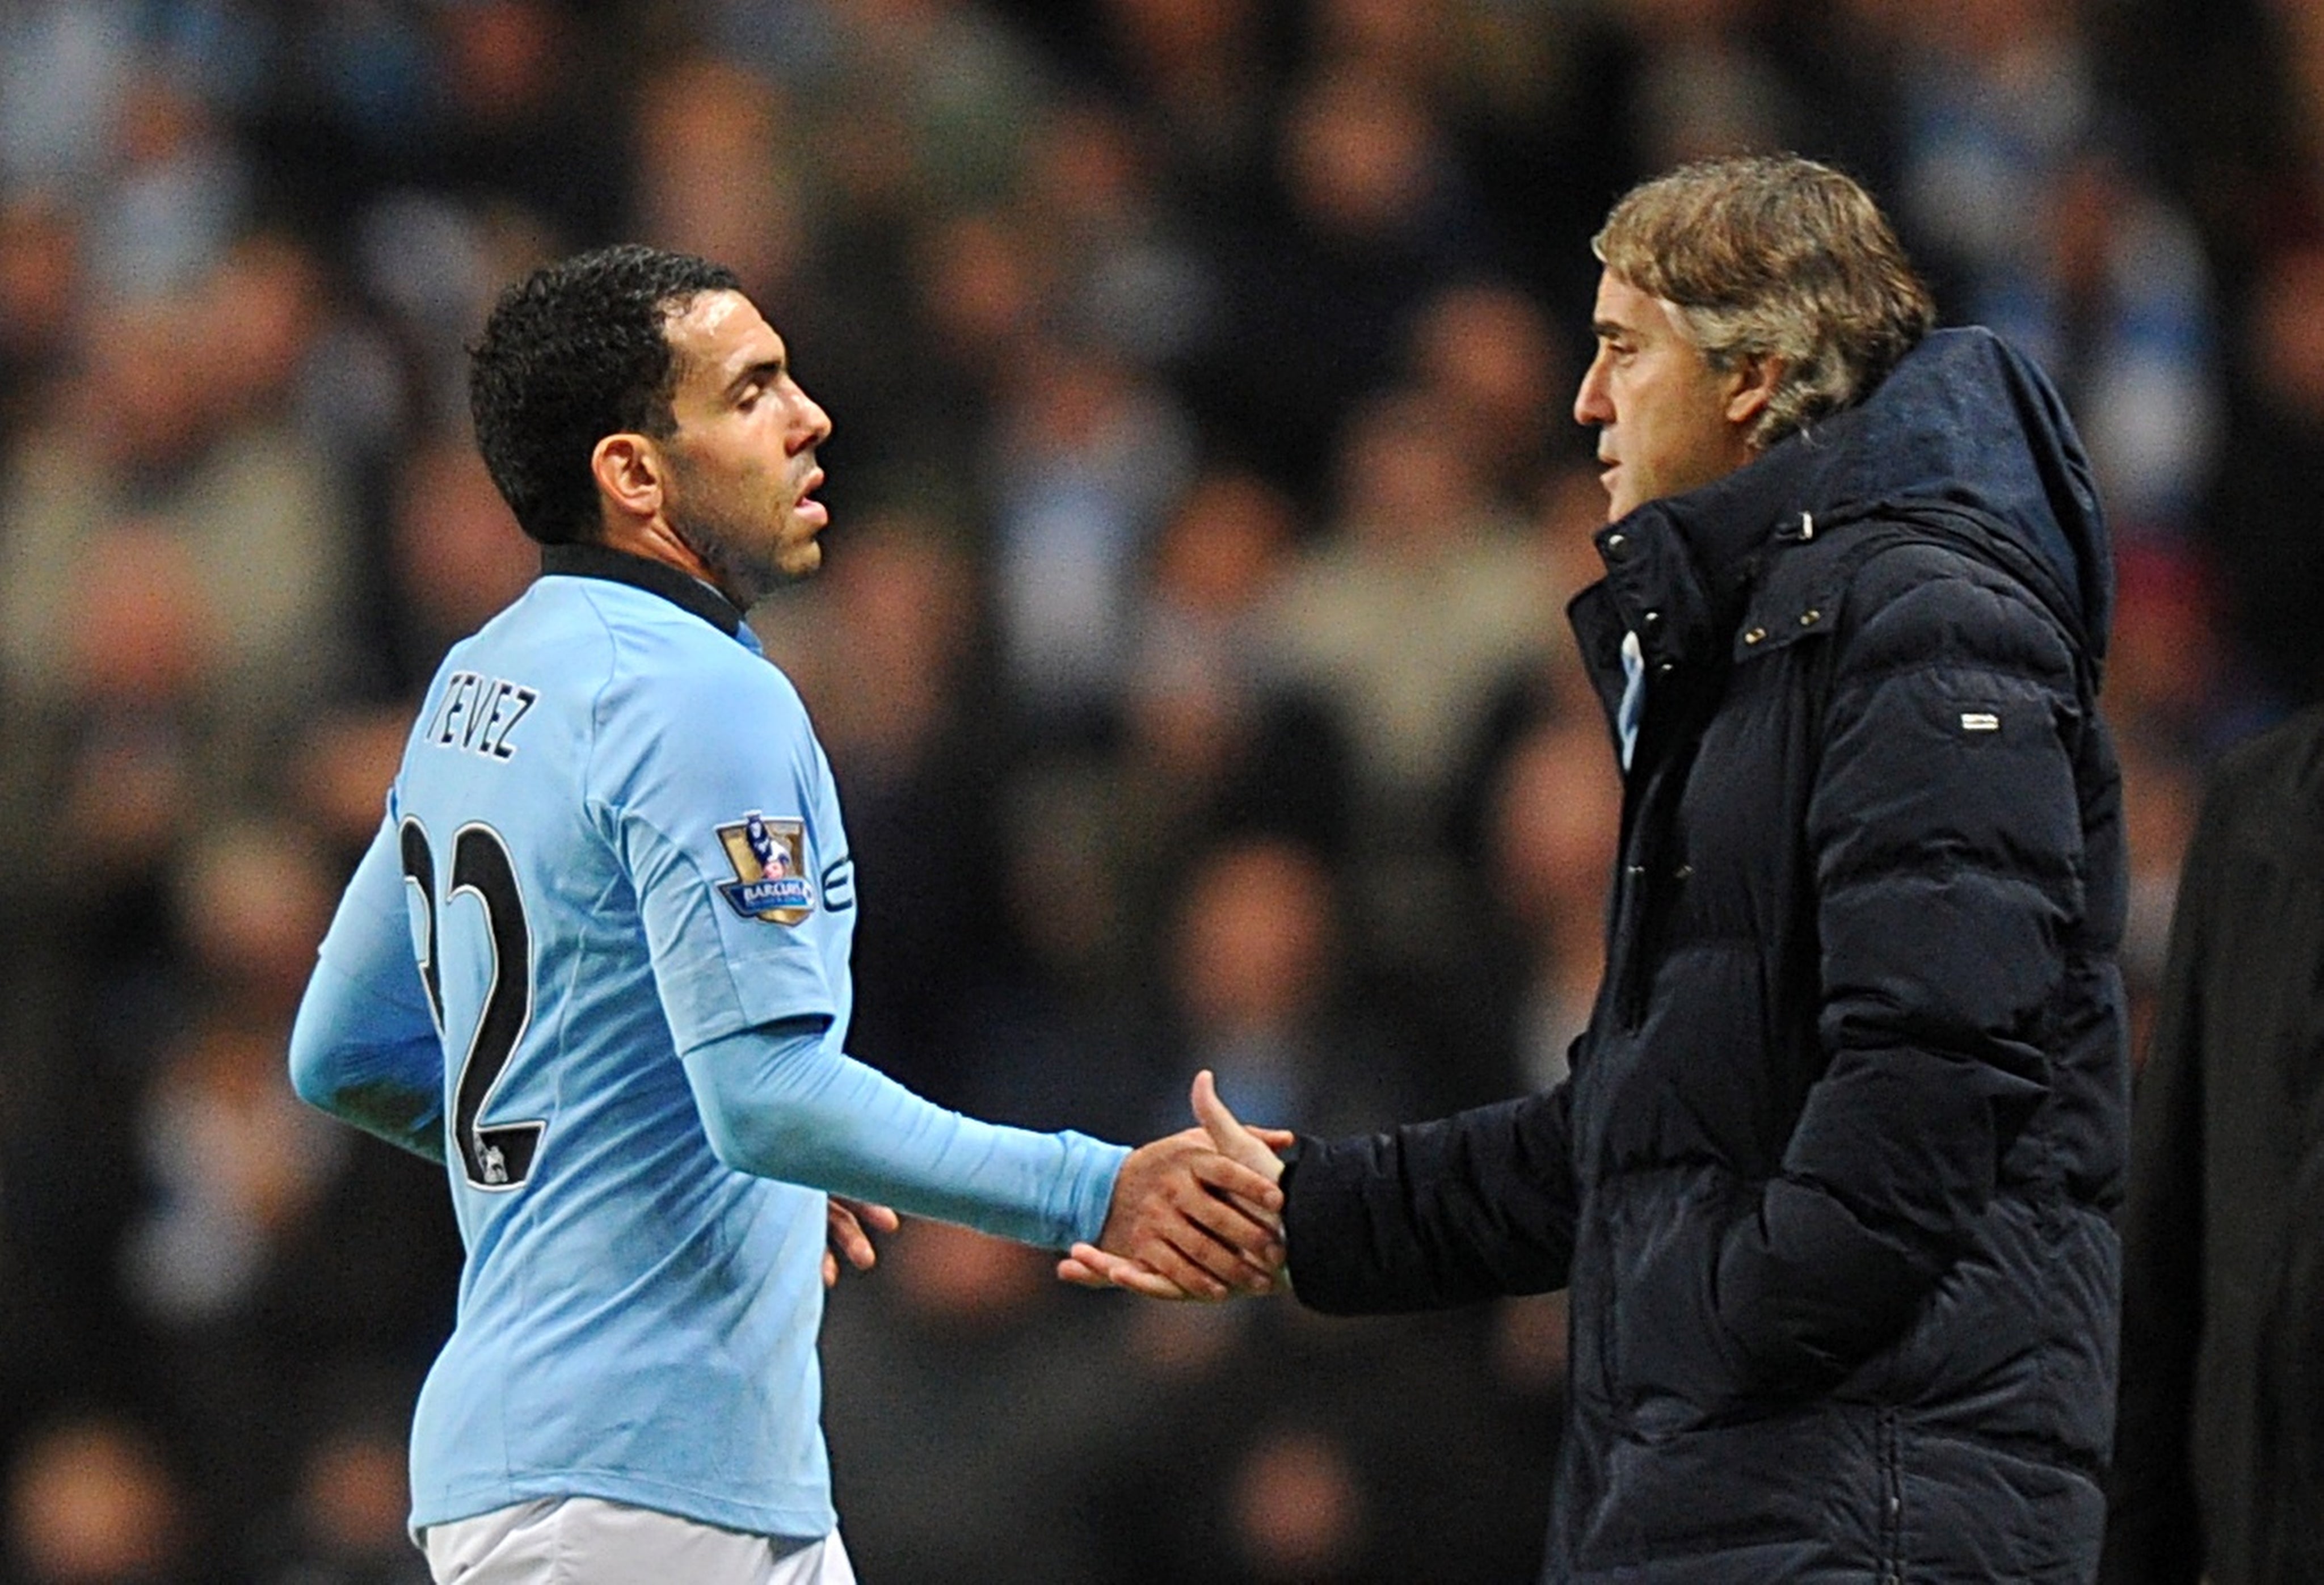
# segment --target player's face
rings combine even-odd
[[[678,429],[662,447],[672,465],[664,491],[664,513],[671,526],[707,565],[724,589],[745,606],[779,584],[806,576],[820,567],[819,532],[828,522],[827,510],[811,495],[825,481],[815,450],[832,432],[829,418],[792,377],[784,344],[746,296],[732,290],[702,293],[669,321],[667,333],[678,364],[672,405]]]
[[[1576,422],[1599,429],[1597,451],[1611,521],[1647,502],[1683,493],[1722,476],[1748,461],[1754,452],[1743,437],[1759,405],[1744,399],[1748,382],[1743,371],[1715,372],[1680,324],[1671,304],[1640,290],[1609,271],[1602,272],[1593,318],[1597,352],[1581,383],[1573,410]]]

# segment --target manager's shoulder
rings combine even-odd
[[[2076,640],[2033,588],[2001,560],[1950,539],[1917,536],[1908,532],[1890,534],[1879,551],[1850,563],[1846,579],[1844,640],[1856,665],[1875,666],[1962,660],[2006,667],[2064,679],[2072,677]]]

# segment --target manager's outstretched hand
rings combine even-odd
[[[1281,1240],[1281,1161],[1275,1152],[1295,1139],[1289,1131],[1242,1125],[1217,1095],[1212,1074],[1204,1069],[1194,1080],[1191,1102],[1201,1125],[1134,1151],[1116,1185],[1113,1208],[1098,1245],[1076,1244],[1057,1268],[1060,1278],[1088,1287],[1119,1286],[1155,1298],[1222,1300],[1234,1292],[1266,1295],[1281,1287],[1286,1255]],[[1157,1191],[1132,1185],[1132,1170],[1149,1151],[1157,1154],[1140,1177],[1170,1162]]]

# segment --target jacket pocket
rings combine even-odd
[[[1625,1176],[1619,1196],[1612,1196],[1609,1322],[1606,1348],[1617,1399],[1636,1434],[1648,1440],[1765,1414],[1769,1405],[1756,1402],[1748,1359],[1719,1318],[1715,1286],[1718,1253],[1725,1228],[1748,1200],[1744,1187],[1722,1168],[1692,1164]]]

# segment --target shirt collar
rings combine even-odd
[[[739,637],[743,630],[742,612],[715,589],[686,573],[665,563],[592,543],[562,543],[544,546],[541,552],[542,576],[590,576],[624,584],[655,594],[716,627],[730,637]]]

